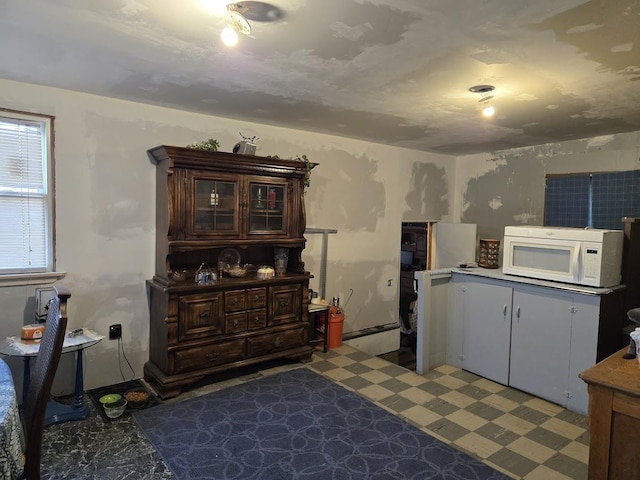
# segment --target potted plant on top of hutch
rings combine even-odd
[[[169,146],[159,146],[148,150],[149,159],[156,165],[156,264],[154,278],[147,281],[150,304],[150,333],[149,360],[144,367],[144,376],[164,398],[174,397],[193,384],[220,372],[282,357],[308,361],[312,352],[309,342],[308,297],[309,272],[305,271],[301,257],[306,241],[303,235],[305,228],[304,187],[313,164],[292,160],[219,152],[214,148],[207,149]],[[283,250],[289,254],[285,270],[273,275],[274,254]],[[206,266],[214,267],[206,278],[199,275]]]

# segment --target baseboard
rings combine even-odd
[[[375,356],[398,350],[400,347],[400,329],[398,324],[391,324],[370,328],[355,332],[351,332],[343,334],[343,343],[369,354]]]

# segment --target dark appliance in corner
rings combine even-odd
[[[637,325],[631,322],[626,316],[626,312],[632,309],[640,307],[640,217],[623,217],[624,232],[623,247],[623,253],[621,277],[621,283],[626,286],[625,295],[625,307],[624,305],[625,316],[622,320],[623,326],[621,333],[621,346],[628,345],[630,339],[629,334]]]

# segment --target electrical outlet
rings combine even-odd
[[[111,325],[109,328],[109,339],[111,340],[116,339],[120,339],[122,335],[122,328],[120,324],[114,324],[116,325]]]

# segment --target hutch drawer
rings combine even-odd
[[[226,314],[226,322],[225,333],[229,334],[234,333],[245,331],[247,327],[247,323],[246,312],[237,312],[239,313]]]
[[[266,309],[258,309],[246,312],[247,318],[247,330],[253,330],[260,329],[266,327],[267,323],[267,313]]]
[[[227,291],[225,294],[225,311],[229,312],[264,307],[266,306],[267,297],[266,288],[264,287],[240,290]]]
[[[243,360],[245,357],[245,339],[237,339],[235,340],[179,350],[174,353],[175,369],[175,373],[187,372],[196,369],[215,366],[227,363]]]
[[[248,357],[253,357],[265,355],[303,345],[306,340],[306,326],[297,328],[253,337],[247,339],[247,347]]]
[[[230,312],[244,310],[247,308],[246,303],[246,294],[245,290],[234,290],[225,292],[225,299],[224,303],[226,312]]]
[[[253,309],[257,308],[266,307],[267,299],[267,290],[264,286],[259,288],[246,289],[246,299],[247,309]]]

